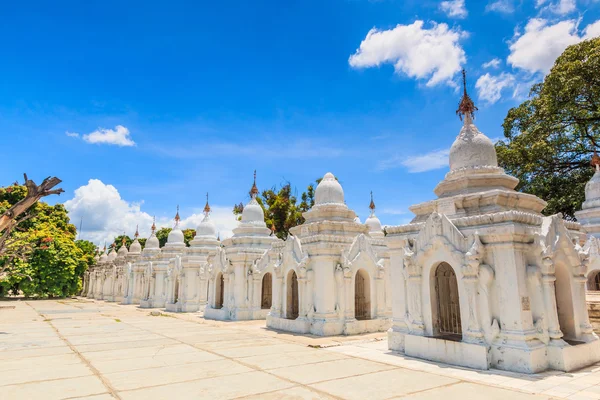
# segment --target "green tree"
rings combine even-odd
[[[543,82],[533,86],[528,100],[510,110],[503,124],[505,140],[499,142],[496,146],[500,165],[510,174],[520,179],[517,189],[540,197],[549,203],[543,213],[549,215],[561,212],[568,218],[574,219],[574,212],[580,209],[584,198],[584,186],[594,173],[590,165],[590,157],[600,143],[600,50],[600,37],[568,47],[558,59]]]
[[[27,296],[54,297],[62,297],[76,294],[81,288],[81,277],[83,273],[90,264],[89,254],[81,248],[89,247],[82,243],[80,248],[75,242],[76,232],[75,226],[69,223],[67,212],[62,204],[51,206],[43,202],[37,202],[28,211],[31,217],[20,224],[11,234],[11,249],[0,257],[0,267],[8,272],[0,278],[0,296],[6,296],[10,290],[14,294],[21,292]],[[26,196],[27,191],[24,186],[16,184],[11,186],[0,189],[0,213],[4,211]],[[18,257],[11,257],[11,252],[21,252]],[[91,262],[93,263],[93,249]]]
[[[274,187],[264,191],[257,197],[257,201],[263,209],[265,216],[265,222],[270,229],[274,228],[276,236],[283,239],[287,238],[290,228],[304,223],[304,218],[301,213],[308,211],[314,204],[314,187],[311,183],[304,192],[300,196],[301,202],[297,204],[298,200],[289,182],[287,182],[278,188]],[[234,205],[233,212],[240,220],[244,207],[243,203]]]

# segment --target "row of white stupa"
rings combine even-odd
[[[586,277],[600,268],[596,235],[600,237],[600,171],[596,173],[586,188],[586,201],[578,217],[590,235],[587,240],[580,224],[563,220],[560,215],[545,217],[540,213],[547,204],[535,196],[515,191],[518,180],[499,169],[494,144],[473,124],[474,105],[465,91],[458,111],[465,122],[450,152],[450,171],[434,190],[438,198],[409,208],[417,216],[407,225],[387,227],[385,238],[374,212],[364,225],[355,221],[356,214],[346,206],[342,188],[332,174],[327,173],[315,191],[315,205],[303,215],[307,222],[293,228],[286,242],[276,238],[265,225],[263,212],[255,198],[258,191],[253,185],[250,200],[232,237],[218,243],[208,204],[194,239],[187,248],[177,223],[162,250],[153,233],[142,252],[137,239],[129,248],[103,256],[85,279],[84,296],[176,311],[197,311],[204,306],[204,318],[241,320],[266,319],[267,328],[320,335],[352,334],[388,330],[388,348],[416,357],[481,369],[495,368],[531,373],[551,369],[570,371],[600,361],[600,342],[590,326],[586,304]]]

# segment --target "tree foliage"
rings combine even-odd
[[[37,202],[29,208],[30,218],[18,225],[11,233],[11,246],[0,256],[0,269],[4,269],[5,274],[0,277],[0,296],[19,293],[29,296],[50,297],[62,297],[76,294],[81,288],[81,275],[94,261],[95,246],[88,241],[76,241],[76,227],[70,223],[66,210],[62,204],[51,206],[43,202]],[[15,184],[8,187],[0,188],[0,214],[27,196],[27,188],[23,185]],[[12,252],[21,251],[23,256],[12,257]]]
[[[574,212],[580,209],[584,198],[584,186],[594,173],[590,165],[590,157],[600,143],[600,48],[600,37],[568,47],[556,61],[552,69],[543,82],[533,86],[528,99],[520,105],[510,110],[503,124],[505,140],[499,142],[496,146],[500,165],[510,174],[520,179],[518,190],[536,195],[547,201],[548,205],[544,211],[548,215],[560,212],[568,218],[574,219]]]
[[[300,203],[289,181],[277,188],[275,187],[264,191],[257,197],[257,201],[263,209],[265,216],[265,222],[269,228],[274,227],[275,233],[279,238],[283,239],[287,238],[290,228],[304,223],[304,218],[301,213],[308,211],[314,204],[314,194],[315,188],[313,184],[309,184],[306,191],[300,194]],[[240,220],[244,206],[242,202],[233,207],[233,212]]]

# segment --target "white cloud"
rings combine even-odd
[[[75,197],[65,202],[71,221],[79,227],[80,222],[83,218],[80,238],[92,241],[102,247],[104,242],[111,243],[115,237],[124,233],[132,237],[138,224],[141,237],[149,237],[153,217],[140,209],[144,202],[129,202],[121,198],[117,189],[113,185],[108,185],[97,179],[90,179],[87,185],[82,186],[75,190]],[[221,235],[222,239],[232,235],[232,229],[238,224],[232,212],[232,207],[216,206],[211,206],[212,210],[211,217]],[[199,209],[198,212],[188,216],[182,215],[181,228],[195,228],[204,216]],[[173,222],[170,218],[158,218],[156,223],[158,227],[171,227]]]
[[[478,98],[491,104],[496,102],[501,98],[501,94],[503,90],[514,87],[515,83],[515,78],[512,74],[506,73],[502,73],[497,76],[493,76],[488,73],[479,77],[475,86],[478,92]]]
[[[461,18],[465,18],[468,14],[467,10],[465,6],[465,0],[448,0],[446,1],[442,1],[439,6],[442,11],[449,17]]]
[[[576,0],[558,0],[558,1],[548,4],[548,6],[544,7],[543,10],[547,10],[555,14],[561,15],[565,15],[570,13],[576,10]],[[538,8],[549,2],[546,0],[536,0],[536,7]]]
[[[486,9],[486,11],[490,11],[508,14],[512,13],[515,11],[513,3],[513,0],[497,0],[491,2],[487,4]]]
[[[77,133],[67,131],[65,132],[66,136],[71,137],[78,138],[79,136],[79,134]]]
[[[499,67],[501,63],[501,61],[499,58],[495,58],[483,64],[482,65],[482,66],[484,69],[493,68],[495,69]]]
[[[349,65],[355,68],[365,68],[379,66],[385,63],[392,63],[397,74],[403,74],[416,79],[427,79],[426,85],[430,87],[443,83],[454,87],[453,77],[461,70],[461,66],[466,60],[465,53],[459,42],[467,34],[457,29],[450,29],[447,24],[442,24],[433,23],[430,29],[423,28],[424,22],[418,19],[411,25],[397,25],[394,29],[385,30],[371,29],[355,53],[349,57]]]
[[[600,36],[600,20],[597,21],[586,26],[584,30],[584,39],[589,39],[594,38]]]
[[[401,167],[407,168],[409,173],[418,173],[448,167],[449,163],[449,155],[450,149],[443,149],[429,152],[425,154],[406,157],[396,156],[389,159],[380,161],[378,165],[378,170],[386,170]]]
[[[574,20],[567,20],[558,22],[550,25],[546,19],[532,18],[527,24],[525,28],[525,32],[514,41],[509,47],[511,52],[506,61],[514,67],[520,68],[528,72],[533,73],[539,72],[544,73],[548,73],[557,57],[569,46],[577,43],[585,39],[588,34],[598,33],[600,29],[596,22],[587,26],[583,36],[578,35],[578,21]]]
[[[82,136],[83,140],[89,143],[96,144],[108,144],[120,146],[134,146],[135,142],[131,139],[130,132],[127,128],[121,125],[117,125],[114,130],[109,129],[99,128],[95,131],[88,134]]]

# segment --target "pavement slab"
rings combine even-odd
[[[580,400],[600,399],[600,364],[567,374],[557,371],[528,375],[496,370],[478,371],[415,359],[387,350],[386,333],[320,338],[265,329],[265,321],[224,322],[204,320],[201,313],[168,313],[161,309],[158,316],[136,306],[78,298],[59,300],[28,300],[0,302],[7,307],[0,307],[0,389],[5,398],[32,399],[195,399],[202,398],[225,399],[461,399],[522,400],[561,399]]]

